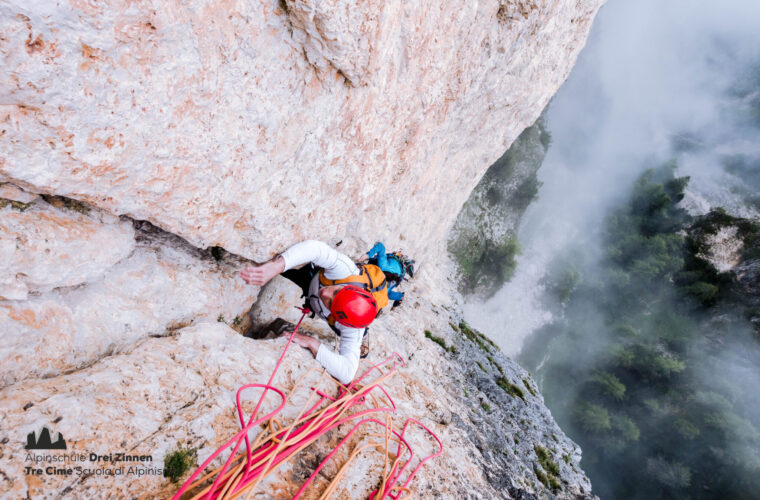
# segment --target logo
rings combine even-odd
[[[337,311],[333,314],[339,318],[344,320],[347,319],[347,315],[342,311]]]
[[[27,443],[24,449],[31,450],[48,450],[52,449],[61,450],[66,450],[67,446],[63,436],[59,433],[54,434],[57,438],[54,442],[51,437],[51,433],[45,425],[37,437],[34,432],[30,432],[27,436]]]

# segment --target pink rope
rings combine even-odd
[[[282,411],[286,403],[286,398],[283,392],[274,387],[272,383],[282,363],[286,353],[308,310],[299,308],[302,313],[267,383],[263,384],[248,384],[240,387],[236,393],[236,404],[241,430],[205,460],[183,484],[171,500],[177,500],[191,487],[203,470],[225,450],[232,447],[231,453],[202,499],[215,500],[225,489],[225,483],[235,477],[223,479],[243,442],[246,446],[245,468],[234,488],[226,493],[233,495],[243,490],[268,470],[276,467],[303,447],[307,446],[329,431],[347,422],[380,412],[396,412],[396,404],[384,388],[376,380],[359,389],[357,394],[347,399],[338,406],[326,409],[310,420],[304,420],[300,425],[277,432],[270,441],[252,450],[248,434],[251,429]],[[398,462],[394,465],[380,499],[389,496],[395,500],[398,496],[391,493],[402,474],[410,464],[414,456],[413,450],[404,437],[410,422],[416,423],[436,439],[440,451],[421,460],[400,488],[406,488],[425,462],[440,455],[443,450],[442,443],[432,431],[417,420],[408,419],[400,433],[390,429],[399,441],[397,456],[401,453],[402,442],[411,456],[397,472]],[[335,402],[346,396],[372,372],[376,370],[382,375],[386,375],[380,367],[392,362],[392,371],[399,365],[404,366],[404,359],[394,351],[390,357],[376,365],[372,363],[369,369],[347,386],[339,385],[338,397],[334,398],[315,388],[311,388],[321,399],[306,411],[302,418],[308,418],[326,401]],[[366,423],[386,424],[374,418],[368,417],[357,422],[342,440],[325,458],[293,497],[298,498],[313,480],[325,464],[352,435]],[[242,391],[251,388],[264,388],[253,412],[246,423],[240,398]],[[354,407],[366,403],[368,395],[375,389],[381,391],[390,406],[370,407],[347,416],[340,417]],[[279,395],[282,401],[276,409],[261,418],[255,419],[269,390]],[[283,440],[289,443],[273,457],[270,456]],[[268,456],[272,458],[262,465],[252,466]],[[374,491],[369,498],[373,498],[378,492]]]

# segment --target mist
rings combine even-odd
[[[465,303],[465,316],[471,324],[489,335],[507,354],[518,355],[525,339],[534,331],[552,320],[553,314],[543,303],[543,278],[551,261],[571,244],[582,242],[589,258],[598,254],[598,230],[607,213],[630,189],[631,183],[644,169],[669,158],[678,158],[680,175],[693,176],[685,202],[693,213],[708,211],[711,206],[724,206],[743,216],[757,215],[757,210],[744,206],[730,190],[736,183],[715,158],[730,151],[760,156],[760,137],[756,129],[749,129],[726,116],[727,91],[746,71],[760,64],[760,2],[731,0],[723,2],[680,0],[610,0],[601,10],[575,69],[550,104],[547,119],[553,142],[539,172],[539,198],[526,211],[517,236],[522,248],[514,278],[486,303],[475,301]]]
[[[611,0],[601,10],[576,67],[549,106],[546,122],[553,140],[539,173],[539,197],[524,214],[517,237],[522,247],[514,277],[486,303],[471,299],[465,304],[465,318],[535,374],[546,401],[562,428],[585,449],[582,465],[602,498],[756,498],[760,485],[760,341],[737,302],[695,300],[697,287],[679,284],[689,263],[680,252],[693,219],[721,206],[733,216],[757,220],[760,214],[760,1],[695,1]],[[636,227],[652,223],[636,206],[658,191],[674,201],[656,214],[656,234],[636,233]],[[664,250],[654,250],[650,243],[656,238]]]

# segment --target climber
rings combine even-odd
[[[239,275],[247,284],[263,286],[279,273],[300,287],[311,311],[323,318],[340,337],[339,353],[335,353],[314,337],[296,333],[292,341],[298,345],[309,350],[328,373],[344,384],[350,383],[358,368],[362,347],[368,352],[367,326],[375,319],[379,310],[388,303],[385,279],[381,270],[375,266],[363,264],[359,267],[347,256],[319,241],[307,240],[291,247],[273,259],[263,264],[244,268]],[[278,333],[291,334],[292,330]]]

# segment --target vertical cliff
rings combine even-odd
[[[349,238],[370,245],[376,238],[401,242],[416,255],[435,255],[453,218],[484,171],[537,116],[571,70],[601,0],[448,2],[271,0],[250,2],[134,2],[117,6],[85,2],[6,2],[0,9],[5,26],[0,45],[2,84],[0,180],[16,182],[32,191],[63,195],[90,203],[115,214],[148,221],[201,247],[216,245],[256,260],[268,257],[294,241],[312,236],[335,242]]]
[[[200,461],[235,432],[234,391],[241,384],[266,379],[285,341],[253,341],[238,334],[252,301],[269,316],[286,316],[298,299],[291,287],[248,288],[236,275],[248,259],[260,261],[304,238],[323,239],[355,257],[378,239],[411,254],[423,264],[404,305],[372,326],[372,358],[379,360],[396,350],[409,361],[392,392],[403,416],[414,416],[433,426],[447,444],[446,453],[421,472],[413,487],[423,496],[462,497],[585,495],[591,487],[579,467],[580,451],[557,427],[527,374],[496,352],[476,354],[479,336],[460,330],[457,301],[445,252],[446,232],[483,172],[538,115],[571,69],[601,1],[371,2],[290,0],[251,2],[136,2],[115,6],[73,0],[69,2],[6,2],[0,6],[3,29],[0,39],[0,256],[0,421],[0,483],[13,497],[102,497],[105,492],[121,497],[168,495],[176,487],[158,474],[140,478],[37,476],[24,472],[26,436],[46,426],[62,434],[71,450],[101,454],[120,452],[151,454],[157,467],[178,443],[196,449]],[[325,450],[318,447],[313,456],[281,469],[261,487],[270,497],[292,496],[312,460]],[[285,388],[315,363],[305,351],[291,349],[279,381]],[[367,494],[370,486],[354,477],[344,489],[351,498]],[[481,372],[474,371],[472,360],[488,355],[495,361]],[[430,335],[458,348],[442,352]],[[331,343],[323,324],[308,326]],[[490,442],[483,429],[503,434]],[[378,466],[368,458],[364,465],[371,473]],[[509,384],[529,390],[518,397]]]

